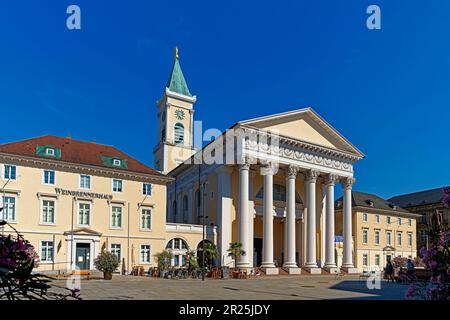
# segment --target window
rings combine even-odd
[[[15,222],[16,220],[16,198],[14,197],[3,197],[3,204],[2,219],[7,221],[10,222]]]
[[[391,224],[391,217],[389,216],[386,217],[387,223],[387,224]]]
[[[122,180],[114,179],[113,180],[113,192],[122,192],[123,188],[122,187]]]
[[[166,247],[166,250],[187,250],[188,248],[187,244],[183,239],[179,238],[176,238],[169,241]]]
[[[4,165],[4,179],[7,180],[16,180],[16,166],[8,165]]]
[[[114,206],[112,207],[111,218],[111,227],[116,228],[121,228],[122,226],[122,207],[118,206]]]
[[[119,260],[120,263],[121,255],[121,244],[111,244],[111,253],[117,256]]]
[[[363,222],[368,222],[368,214],[367,213],[363,213]]]
[[[41,241],[41,248],[40,261],[45,262],[52,262],[53,260],[54,246],[53,241]]]
[[[412,238],[412,234],[410,231],[407,235],[408,246],[411,247],[412,247],[413,237]]]
[[[363,266],[368,266],[368,256],[367,254],[363,254]]]
[[[182,219],[183,223],[187,223],[188,217],[188,200],[187,196],[184,196],[183,198],[183,202]]]
[[[375,215],[375,221],[376,223],[380,223],[380,215]]]
[[[79,211],[78,224],[81,225],[89,225],[90,223],[90,204],[86,203],[80,203],[79,206]]]
[[[408,220],[408,226],[411,227],[412,227],[412,220],[410,217]]]
[[[151,210],[149,209],[143,209],[141,212],[141,229],[151,230]]]
[[[386,244],[388,245],[392,245],[392,235],[391,231],[388,231],[386,234]]]
[[[90,189],[91,187],[91,177],[88,175],[81,175],[80,178],[80,188],[85,189]]]
[[[140,257],[141,263],[150,263],[150,245],[141,245],[140,250]]]
[[[421,241],[422,243],[426,243],[427,241],[427,231],[425,230],[420,230],[420,235]]]
[[[420,217],[422,218],[420,219],[422,224],[427,224],[427,218],[426,214],[424,214]]]
[[[375,256],[375,264],[376,266],[380,266],[380,256],[381,255],[377,254]]]
[[[363,231],[363,244],[367,244],[368,242],[368,231],[369,230],[365,229]]]
[[[143,195],[145,195],[150,196],[152,193],[152,185],[148,183],[143,183]]]
[[[401,225],[402,223],[402,219],[400,217],[396,220],[398,220],[398,225]]]
[[[175,255],[174,258],[174,266],[179,266],[179,255]]]
[[[119,159],[113,159],[113,165],[115,166],[119,166],[120,168],[121,164],[121,160]]]
[[[397,246],[401,246],[402,244],[402,234],[401,232],[397,232]]]
[[[48,224],[54,224],[55,222],[55,202],[50,200],[43,200],[42,203],[42,208],[41,223]]]
[[[55,184],[55,171],[48,170],[44,170],[44,184],[53,185]]]
[[[51,156],[55,156],[55,149],[51,148],[46,148],[46,152],[45,150],[46,155]]]
[[[183,144],[184,142],[184,128],[183,124],[179,123],[176,123],[174,127],[174,143],[177,144]]]
[[[380,232],[381,231],[377,230],[375,232],[375,244],[378,245],[380,244]]]
[[[274,184],[273,187],[273,195],[274,201],[286,202],[286,188],[284,185],[278,184]],[[256,196],[257,199],[263,199],[264,195],[264,188],[261,188],[258,192]],[[299,193],[296,192],[296,203],[303,203]]]

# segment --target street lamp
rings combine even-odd
[[[201,185],[200,189],[201,197],[201,205],[202,215],[200,216],[202,219],[203,236],[202,237],[202,281],[206,280],[205,279],[205,251],[206,231],[206,218],[208,218],[205,214],[205,202],[206,190],[206,186],[209,182],[205,182]],[[200,193],[199,196],[200,198]]]

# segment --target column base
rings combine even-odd
[[[303,269],[307,272],[311,274],[320,274],[322,273],[322,269],[316,266],[317,267],[309,267],[305,266]]]
[[[288,273],[288,274],[299,275],[301,274],[301,268],[297,267],[290,267],[284,266],[282,269]]]
[[[279,269],[275,267],[261,267],[261,268],[267,276],[268,275],[278,275],[279,273]]]
[[[323,270],[324,269],[327,272],[331,274],[334,274],[339,273],[339,268],[336,266],[324,266]]]
[[[342,265],[341,270],[344,272],[348,274],[359,274],[358,269],[353,266],[343,266]]]
[[[250,263],[248,262],[240,262],[242,263],[237,263],[237,268],[248,269],[252,268],[251,267]]]

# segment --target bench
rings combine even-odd
[[[73,270],[72,273],[72,275],[78,275],[83,277],[83,276],[87,278],[89,280],[91,273],[89,270]]]

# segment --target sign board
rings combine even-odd
[[[103,194],[91,192],[85,192],[68,190],[59,188],[55,188],[55,191],[57,195],[67,195],[75,197],[77,197],[92,198],[112,200],[113,196],[108,194]]]

